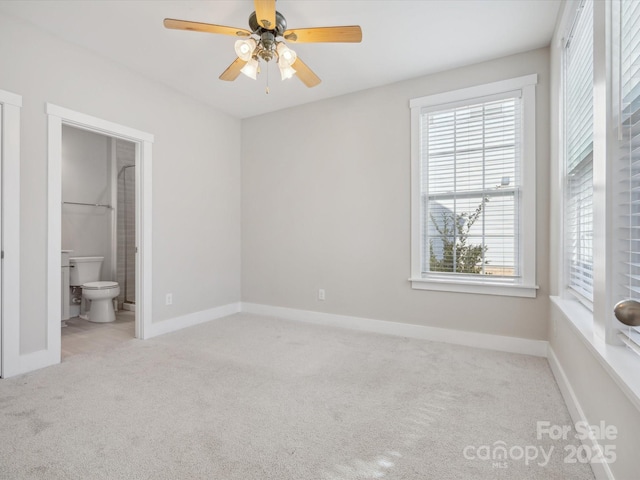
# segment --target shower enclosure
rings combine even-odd
[[[127,310],[135,310],[135,301],[136,297],[135,286],[135,272],[136,250],[135,226],[136,222],[135,215],[135,163],[135,146],[129,142],[118,140],[117,145],[117,153],[118,171],[117,180],[118,184],[117,193],[118,197],[117,202],[117,280],[121,288],[121,292],[118,301],[119,308]]]

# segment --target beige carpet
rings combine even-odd
[[[15,378],[0,381],[0,479],[102,479],[331,480],[372,479],[593,479],[589,465],[564,463],[564,443],[536,438],[536,421],[570,426],[570,418],[545,359],[319,326],[245,314],[240,314],[146,341],[130,340],[113,350],[71,357],[60,365]],[[542,456],[528,462],[518,456],[527,446],[552,452],[545,467]],[[506,460],[481,460],[484,451],[501,444],[511,452]]]

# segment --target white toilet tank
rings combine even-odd
[[[104,257],[100,256],[93,256],[89,257],[69,257],[70,270],[69,279],[70,286],[80,286],[86,283],[100,281],[100,273]]]

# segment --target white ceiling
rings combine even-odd
[[[297,105],[545,46],[550,43],[561,0],[278,0],[277,8],[285,17],[290,28],[360,24],[364,40],[359,44],[289,44],[323,81],[319,86],[308,89],[296,78],[282,82],[276,65],[270,65],[270,95],[265,94],[266,68],[256,82],[242,75],[234,82],[223,82],[217,78],[235,58],[234,37],[164,29],[162,22],[165,17],[246,28],[249,15],[254,9],[252,0],[153,1],[148,0],[20,1],[1,0],[0,11],[21,18],[70,42],[86,48],[234,116],[244,118]]]

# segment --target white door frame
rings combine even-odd
[[[1,217],[0,236],[3,254],[0,284],[0,375],[4,378],[15,375],[19,368],[20,358],[20,111],[23,97],[0,89],[0,164],[2,168],[0,182],[1,201]]]
[[[152,257],[151,253],[152,213],[152,146],[154,139],[153,135],[147,133],[68,109],[47,103],[46,110],[48,117],[48,210],[47,309],[48,313],[47,336],[47,349],[54,363],[60,363],[61,345],[61,214],[61,172],[62,124],[111,137],[120,138],[136,144],[136,245],[138,253],[136,260],[136,307],[135,334],[136,338],[145,339],[151,337],[152,291]]]

